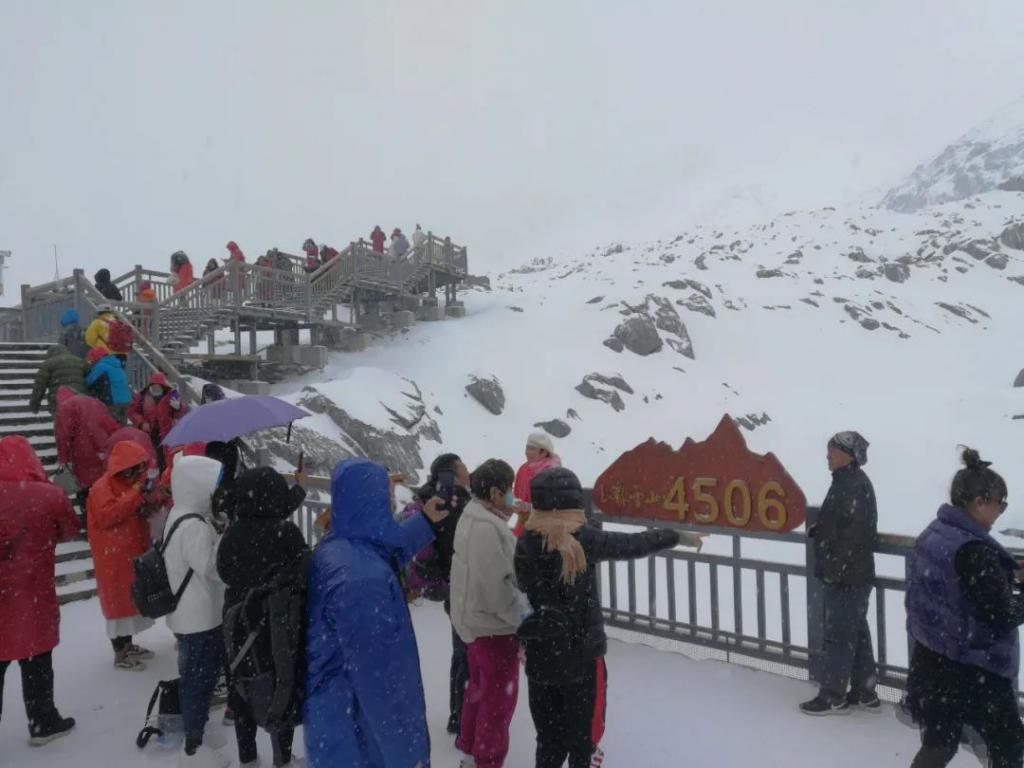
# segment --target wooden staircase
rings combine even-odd
[[[44,402],[39,414],[33,414],[29,408],[29,401],[35,376],[52,344],[44,343],[0,343],[0,438],[10,435],[22,435],[28,439],[47,472],[53,475],[58,463],[53,421]],[[95,581],[89,545],[84,537],[79,540],[58,544],[55,579],[60,603],[90,598],[95,594]]]

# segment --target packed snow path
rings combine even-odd
[[[845,767],[907,768],[918,745],[917,733],[899,723],[887,705],[881,714],[856,712],[843,717],[811,718],[800,714],[795,706],[813,692],[808,684],[717,662],[699,661],[638,645],[611,641],[608,660],[609,676],[608,732],[603,743],[610,768],[650,768],[685,765],[695,768],[756,765],[760,768]],[[176,755],[153,744],[141,753],[133,742],[143,723],[146,704],[157,680],[177,676],[172,636],[161,623],[138,639],[158,654],[144,673],[114,672],[97,601],[91,600],[63,606],[62,643],[55,652],[57,702],[63,714],[77,718],[77,729],[68,737],[41,748],[29,748],[18,671],[14,667],[7,672],[3,721],[0,725],[0,766],[24,768],[84,768],[137,765],[176,766]],[[430,604],[413,608],[427,698],[434,768],[448,768],[458,764],[457,753],[444,729],[448,703],[449,624],[440,606]],[[529,713],[524,678],[513,725],[508,768],[533,768],[534,731]],[[233,731],[222,727],[219,708],[211,720],[229,741],[224,752],[236,761]],[[976,758],[961,752],[952,766],[978,766]],[[265,766],[270,764],[269,744],[264,734],[259,744]],[[303,753],[299,735],[297,752]]]

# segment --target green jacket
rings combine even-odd
[[[50,414],[55,415],[57,390],[62,386],[67,386],[80,393],[85,392],[85,377],[89,370],[89,366],[85,361],[71,353],[67,346],[55,345],[48,351],[46,359],[36,374],[34,385],[30,401],[30,408],[34,414],[40,410],[43,397],[47,397]]]

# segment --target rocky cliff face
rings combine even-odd
[[[994,118],[962,137],[930,162],[917,168],[905,182],[889,191],[882,202],[889,210],[905,213],[913,213],[934,204],[959,201],[994,190],[1024,191],[1024,99],[1020,99]]]

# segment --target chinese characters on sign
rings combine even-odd
[[[651,440],[624,454],[599,477],[594,488],[594,503],[605,515],[764,531],[790,531],[803,524],[806,514],[806,497],[773,454],[759,455],[749,450],[739,429],[730,417],[726,416],[706,441],[698,443],[688,439],[678,452],[665,444]]]

